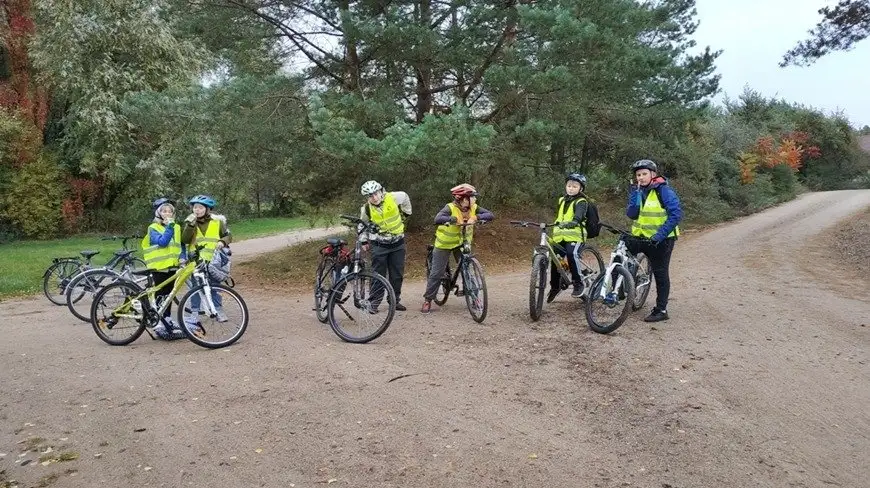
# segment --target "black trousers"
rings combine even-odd
[[[400,299],[405,267],[406,249],[406,245],[404,239],[396,243],[388,245],[382,245],[375,242],[371,242],[371,253],[372,267],[374,271],[388,279],[395,292],[396,303],[399,303]]]
[[[633,254],[644,253],[650,261],[650,265],[656,285],[657,296],[656,301],[656,308],[666,312],[669,299],[670,289],[669,266],[676,239],[672,237],[664,240],[657,246],[642,241],[630,240],[626,242],[628,248]]]
[[[155,271],[151,270],[151,275],[154,285],[157,285],[172,277],[175,272],[167,272]],[[168,284],[163,288],[155,293],[155,299],[159,302],[154,304],[155,308],[171,293],[172,288],[174,285],[174,281]],[[163,315],[165,317],[171,317],[171,303],[167,307]]]

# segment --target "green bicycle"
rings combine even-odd
[[[520,227],[532,227],[540,230],[540,242],[534,249],[530,283],[529,309],[532,322],[540,319],[545,298],[545,291],[547,283],[547,275],[550,263],[554,263],[560,276],[560,289],[565,290],[572,284],[572,278],[567,258],[563,258],[557,252],[557,248],[564,253],[565,249],[559,244],[551,244],[547,230],[560,224],[557,223],[539,223],[520,221],[510,221],[514,225]],[[575,248],[576,256],[583,285],[583,299],[587,298],[592,284],[599,275],[604,272],[604,264],[601,255],[595,248],[584,245]]]
[[[248,309],[241,295],[232,288],[224,284],[211,284],[209,278],[209,261],[201,260],[200,253],[202,246],[198,246],[186,264],[178,269],[173,276],[161,283],[155,284],[144,289],[135,283],[127,280],[120,280],[101,289],[94,298],[90,313],[91,323],[98,337],[109,345],[127,345],[139,338],[145,330],[154,339],[153,328],[162,323],[167,328],[171,327],[162,316],[189,278],[192,283],[190,289],[179,301],[177,309],[178,324],[187,338],[196,344],[206,348],[223,348],[235,343],[245,333],[249,319]],[[171,293],[159,302],[154,293],[171,285]],[[146,276],[150,271],[133,271],[134,275]]]

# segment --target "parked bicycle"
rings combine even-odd
[[[549,263],[554,263],[560,276],[560,289],[565,290],[572,284],[573,280],[567,258],[560,256],[556,251],[567,252],[561,244],[551,242],[547,230],[559,225],[558,223],[511,221],[513,225],[525,228],[537,228],[540,233],[540,240],[533,253],[529,293],[529,309],[531,320],[536,321],[540,319],[546,294],[545,290],[548,282],[548,273],[551,267]],[[587,299],[593,282],[597,279],[604,269],[603,261],[600,254],[595,248],[585,245],[578,245],[575,249],[576,256],[583,285],[583,294],[581,299]]]
[[[440,306],[445,304],[451,292],[458,296],[464,296],[469,313],[475,322],[482,323],[487,315],[488,305],[488,294],[482,265],[472,252],[471,244],[467,238],[466,228],[483,222],[476,223],[456,224],[444,224],[446,225],[459,225],[461,243],[458,251],[459,255],[458,262],[455,272],[451,272],[449,260],[437,294],[433,301]],[[430,275],[433,256],[434,245],[427,245],[426,277]],[[462,280],[462,290],[459,289],[458,283],[460,276]]]
[[[188,257],[189,261],[183,266],[177,269],[173,276],[161,283],[153,284],[149,278],[149,286],[144,289],[132,281],[120,280],[101,289],[95,296],[90,313],[92,326],[99,338],[111,345],[127,345],[139,338],[145,330],[154,339],[154,327],[161,323],[170,330],[172,325],[165,322],[163,314],[189,278],[192,278],[193,286],[179,301],[177,309],[177,322],[187,338],[196,344],[208,348],[219,348],[229,346],[238,340],[245,333],[249,320],[248,308],[241,295],[225,284],[211,284],[208,278],[210,262],[201,259],[200,252],[203,246],[198,246]],[[161,302],[156,301],[155,292],[172,285],[171,293]],[[133,271],[133,275],[144,276],[149,275],[149,270]]]
[[[55,305],[67,305],[66,294],[67,288],[73,278],[77,275],[92,268],[91,261],[101,251],[91,250],[80,251],[81,257],[69,257],[53,258],[52,263],[43,274],[43,293]],[[142,236],[124,237],[113,236],[100,239],[103,240],[112,240],[123,239],[123,250],[117,251],[110,262],[113,268],[121,266],[123,261],[117,254],[128,249],[126,244],[128,240],[138,239]],[[138,270],[145,268],[145,262],[138,258],[131,258]]]
[[[326,246],[320,250],[321,257],[315,274],[314,299],[314,309],[318,320],[324,324],[328,322],[328,297],[334,285],[344,275],[348,273],[352,262],[352,256],[347,247],[347,241],[338,237],[329,237],[326,242]]]
[[[586,319],[591,329],[596,332],[606,334],[615,331],[624,323],[630,312],[642,308],[650,292],[651,276],[649,260],[644,254],[634,255],[628,250],[626,242],[630,240],[646,240],[642,238],[633,236],[628,232],[601,222],[601,227],[619,236],[619,240],[613,250],[606,270],[592,285],[590,296],[586,303]]]
[[[343,340],[352,343],[367,343],[381,336],[390,325],[396,311],[396,299],[394,290],[386,278],[376,272],[368,270],[362,257],[362,244],[359,238],[364,232],[379,233],[380,229],[374,224],[350,215],[341,215],[345,225],[356,228],[357,238],[350,260],[333,258],[319,268],[315,294],[315,307],[320,311],[320,301],[326,291],[326,309],[327,319],[334,333]],[[339,239],[333,242],[341,254],[341,250],[346,243]],[[329,279],[333,280],[331,287],[326,283]]]

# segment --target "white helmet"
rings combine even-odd
[[[368,196],[373,194],[383,189],[382,185],[376,181],[371,180],[364,183],[361,188],[361,194],[364,196]]]

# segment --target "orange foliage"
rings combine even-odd
[[[811,137],[807,132],[795,131],[783,135],[779,142],[772,136],[765,136],[758,139],[750,152],[741,154],[738,160],[740,172],[740,180],[742,184],[752,183],[757,167],[770,168],[779,165],[784,165],[790,168],[793,172],[797,172],[802,166],[805,158],[817,158],[821,156],[821,150],[816,146],[806,146]]]

